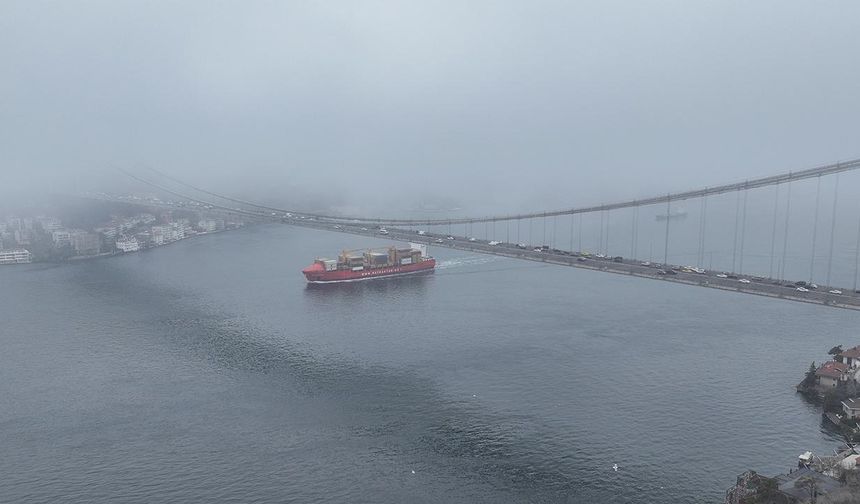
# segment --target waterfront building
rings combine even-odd
[[[100,237],[96,234],[78,230],[71,233],[71,244],[77,255],[94,255],[100,253],[101,243]]]
[[[848,365],[839,362],[829,361],[822,364],[815,372],[816,384],[822,391],[828,389],[836,387],[839,382],[848,380],[850,374]]]
[[[185,238],[186,231],[185,226],[178,222],[170,223],[170,241],[177,241]]]
[[[15,249],[13,250],[0,250],[0,264],[26,264],[32,262],[32,255],[27,249]]]
[[[32,232],[25,229],[16,229],[13,234],[16,244],[21,246],[28,245],[32,243]]]
[[[203,232],[215,232],[218,228],[218,224],[215,220],[209,219],[205,219],[198,222],[198,228]]]
[[[842,407],[847,419],[855,419],[860,418],[860,398],[849,398],[842,402]]]
[[[104,227],[96,228],[94,231],[104,236],[109,239],[113,239],[119,234],[116,226],[110,225]]]
[[[66,230],[56,230],[51,233],[54,246],[58,248],[66,246],[71,246],[71,233]]]
[[[162,226],[153,226],[150,232],[153,246],[162,246],[165,242],[166,236],[169,232],[169,228]]]
[[[135,252],[140,250],[140,246],[138,242],[135,238],[130,238],[124,237],[116,241],[116,248],[122,252]]]
[[[836,360],[841,363],[843,363],[852,368],[860,366],[860,346],[856,346],[843,351],[836,356]]]
[[[57,231],[62,229],[62,225],[59,219],[52,217],[46,217],[37,217],[36,220],[40,225],[45,232],[50,233]]]

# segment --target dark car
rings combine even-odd
[[[623,262],[623,258],[620,256],[616,256],[611,260],[616,263],[621,263]]]

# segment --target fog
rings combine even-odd
[[[27,0],[0,3],[0,172],[0,200],[17,202],[49,193],[144,189],[116,173],[116,167],[144,172],[151,167],[213,190],[287,205],[297,202],[391,213],[418,205],[458,207],[464,212],[536,210],[591,204],[734,181],[858,157],[860,46],[855,34],[860,7],[856,2],[761,1],[423,2],[42,2]]]

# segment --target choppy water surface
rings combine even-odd
[[[434,275],[317,288],[306,286],[299,272],[314,256],[385,242],[317,231],[268,226],[190,240],[143,253],[71,265],[0,267],[0,500],[15,502],[720,502],[736,474],[753,467],[766,473],[787,470],[802,450],[828,451],[838,442],[822,430],[820,415],[791,391],[808,365],[836,343],[855,344],[858,313],[607,274],[434,249],[441,264]]]

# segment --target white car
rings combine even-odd
[[[495,246],[500,244],[502,242],[496,241],[490,241],[488,244],[488,245]]]
[[[443,243],[443,240],[441,238],[437,238],[435,241],[435,243]]]
[[[834,289],[829,291],[830,294],[834,294],[839,295],[843,294],[842,290]]]
[[[417,234],[422,236],[426,234],[427,233],[423,230],[419,230],[418,229]]]
[[[471,237],[467,239],[469,240],[467,241],[471,242],[475,242],[477,238]]]
[[[452,236],[450,235],[445,238],[448,240],[452,240],[456,239]]]
[[[796,291],[801,292],[809,292],[809,289],[808,289],[804,287],[798,287],[797,286]]]
[[[384,228],[383,228],[379,230],[379,234],[385,235],[389,234],[388,230]]]
[[[651,266],[651,263],[649,261],[645,261],[640,263],[640,266],[647,266],[645,267]]]
[[[738,280],[740,283],[749,284],[751,283],[749,279],[743,278],[742,278]]]
[[[363,228],[362,226],[361,231],[368,231],[368,228],[364,227]]]
[[[719,274],[717,274],[716,277],[721,278],[727,278],[728,276],[727,274],[721,273]]]
[[[817,289],[818,287],[818,285],[813,283],[811,285],[810,283],[808,287],[811,289]]]

